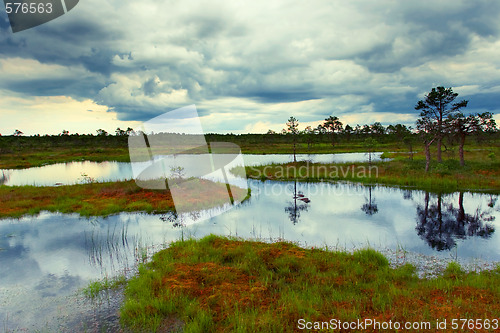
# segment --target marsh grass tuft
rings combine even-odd
[[[390,267],[386,258],[372,249],[363,249],[352,253],[327,251],[320,249],[304,249],[288,242],[265,243],[211,235],[199,240],[191,239],[172,243],[170,247],[155,254],[150,262],[140,266],[138,275],[128,281],[125,291],[125,300],[120,313],[122,324],[136,331],[163,331],[166,322],[174,321],[180,323],[184,332],[287,332],[296,330],[298,320],[302,318],[308,321],[329,321],[332,317],[343,321],[371,318],[388,321],[428,321],[435,322],[436,318],[492,318],[500,314],[500,270],[480,273],[464,273],[457,264],[451,264],[442,276],[431,279],[419,279],[414,266],[407,264],[394,269]]]
[[[126,279],[125,275],[121,275],[111,278],[105,277],[104,279],[100,280],[91,281],[88,286],[82,289],[83,295],[90,299],[95,299],[101,296],[105,292],[112,290],[115,290],[120,288],[126,284]]]

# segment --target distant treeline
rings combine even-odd
[[[333,133],[317,131],[301,131],[297,134],[287,133],[275,133],[271,131],[265,134],[223,134],[211,133],[205,134],[205,141],[210,142],[231,142],[239,145],[268,144],[291,144],[295,139],[298,144],[306,144],[312,146],[316,144],[332,144],[332,145],[363,142],[367,139],[372,139],[381,144],[394,142],[407,143],[419,141],[419,135],[415,133],[409,128],[401,124],[385,127],[376,122],[375,124],[359,127],[360,130],[343,130]],[[103,133],[97,135],[85,134],[71,134],[67,133],[58,135],[28,136],[20,135],[0,136],[0,152],[13,152],[18,149],[42,149],[46,147],[92,147],[127,148],[129,135],[142,135],[142,133],[129,132],[129,133],[118,133],[114,135]],[[470,136],[480,142],[500,139],[500,131],[492,132],[476,132]],[[148,139],[157,136],[169,136],[176,141],[180,139],[188,141],[196,135],[163,133],[157,134],[148,133]],[[446,137],[446,142],[452,145],[456,143],[457,139],[453,134]]]
[[[0,152],[14,152],[18,149],[37,149],[60,147],[66,147],[70,148],[75,147],[111,147],[115,148],[120,147],[127,147],[128,140],[128,136],[117,136],[113,135],[99,136],[84,134],[74,134],[70,135],[56,135],[34,136],[0,136]]]

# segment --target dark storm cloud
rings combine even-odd
[[[173,104],[167,108],[149,108],[143,107],[137,108],[131,107],[127,105],[117,105],[113,107],[116,108],[109,111],[119,111],[117,115],[118,119],[124,121],[147,121],[160,115],[166,112],[174,110],[186,106],[183,104]]]
[[[480,111],[499,112],[500,91],[495,93],[479,93],[472,96],[465,98],[469,100],[468,108]]]
[[[8,18],[5,12],[1,12],[3,13],[0,13],[0,33],[1,33],[5,32],[10,31],[10,24],[8,20]]]
[[[67,20],[64,24],[54,25],[47,24],[41,26],[38,30],[38,34],[48,36],[74,45],[78,45],[103,42],[106,42],[113,38],[121,37],[116,31],[108,30],[106,26],[98,24],[94,21],[79,17],[72,20]]]
[[[275,91],[267,90],[262,90],[260,91],[248,91],[241,97],[246,97],[251,98],[259,102],[264,103],[271,103],[292,102],[296,102],[300,101],[317,99],[319,98],[314,92],[302,91],[291,91],[279,90]]]
[[[34,50],[33,57],[37,60],[44,63],[57,63],[67,66],[78,65],[82,65],[92,72],[98,73],[107,76],[119,69],[112,65],[112,60],[117,51],[109,47],[108,42],[115,40],[119,40],[125,38],[122,32],[116,31],[115,27],[110,26],[87,19],[77,18],[78,19],[65,21],[64,24],[54,25],[47,24],[41,26],[37,33],[42,40],[45,39],[51,42],[52,50],[43,49]]]
[[[58,79],[40,79],[14,82],[8,83],[8,89],[15,92],[26,94],[33,96],[61,96],[65,95],[70,96],[78,100],[82,98],[89,98],[95,96],[102,87],[103,82],[95,82],[95,79],[84,80],[75,82],[74,78],[56,80]],[[0,87],[5,86],[0,83]]]
[[[434,8],[427,6],[416,6],[412,3],[408,9],[403,3],[400,7],[393,8],[387,18],[389,23],[402,28],[395,38],[379,45],[357,57],[358,61],[374,72],[395,72],[406,66],[418,66],[432,59],[444,57],[450,57],[463,54],[467,51],[474,36],[486,37],[497,37],[499,32],[500,3],[489,1],[479,1],[460,4],[443,8]]]
[[[105,49],[110,49],[106,44],[111,40],[116,40],[120,34],[113,29],[97,23],[93,21],[80,18],[72,20],[63,17],[50,23],[42,25],[24,32],[13,34],[9,32],[3,33],[0,37],[0,42],[2,45],[9,40],[11,47],[4,47],[0,48],[0,54],[11,56],[13,55],[20,56],[27,58],[33,58],[45,63],[74,64],[79,62],[80,55],[99,48],[100,45]],[[115,51],[109,50],[109,54]],[[62,23],[58,21],[63,19]]]
[[[500,65],[496,57],[499,32],[500,1],[430,1],[408,2],[391,1],[325,2],[298,3],[258,1],[241,5],[219,1],[208,3],[190,1],[174,3],[140,2],[111,0],[105,3],[88,0],[61,18],[36,28],[14,35],[8,30],[4,18],[0,15],[0,57],[7,59],[14,58],[33,59],[42,64],[56,64],[69,74],[55,77],[15,79],[10,75],[0,83],[0,88],[22,93],[28,96],[68,95],[76,99],[90,98],[114,111],[121,120],[146,120],[169,110],[194,103],[200,104],[203,115],[230,110],[235,118],[253,111],[265,120],[282,118],[291,108],[267,109],[274,104],[312,103],[302,107],[303,119],[322,118],[330,114],[347,114],[361,112],[414,114],[413,106],[434,85],[459,86],[478,86],[466,97],[471,100],[470,107],[492,110],[499,108],[493,93],[477,95],[483,87],[496,88]]]
[[[417,103],[417,95],[413,92],[408,93],[400,94],[394,94],[391,96],[382,95],[374,96],[370,96],[370,101],[375,105],[373,112],[382,112],[403,113],[413,113],[418,116],[419,112],[414,109],[414,107]]]
[[[106,83],[106,79],[115,69],[111,61],[116,53],[103,44],[116,37],[116,33],[91,21],[82,19],[67,20],[59,24],[46,24],[30,30],[16,34],[7,33],[0,35],[0,55],[5,58],[19,58],[36,60],[41,64],[55,64],[70,68],[82,66],[90,72],[97,75],[78,75],[61,79],[55,79],[50,77],[33,79],[28,78],[21,80],[13,75],[0,83],[0,87],[16,92],[34,96],[68,95],[76,99],[93,98]],[[35,73],[39,70],[35,67],[31,70]]]
[[[406,42],[411,43],[411,51],[406,52],[402,55],[397,55],[399,49],[395,41],[380,45],[369,51],[362,54],[357,58],[359,63],[365,66],[372,72],[392,73],[398,71],[403,67],[409,67],[418,66],[432,59],[448,56],[452,56],[464,53],[467,49],[472,36],[460,31],[447,33],[437,32],[431,33],[423,31],[419,33],[410,33]],[[410,37],[414,34],[414,38]]]
[[[480,0],[476,1],[449,3],[449,6],[441,6],[437,2],[437,6],[418,6],[411,5],[407,10],[403,10],[403,22],[411,23],[421,28],[420,31],[438,31],[442,32],[455,33],[459,30],[463,30],[464,32],[476,34],[482,37],[498,36],[499,31],[498,22],[498,16],[500,12],[500,4],[498,1]]]
[[[80,63],[91,72],[95,72],[103,75],[107,77],[113,72],[119,70],[112,63],[112,59],[114,55],[110,51],[91,48],[91,54],[82,56],[77,58],[75,62]]]

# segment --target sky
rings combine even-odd
[[[138,128],[142,123],[169,111],[195,104],[204,132],[235,133],[265,133],[269,128],[280,132],[291,115],[299,120],[301,129],[308,125],[315,126],[331,115],[352,126],[380,122],[384,125],[399,123],[413,125],[419,114],[413,107],[435,86],[450,87],[469,103],[466,112],[500,112],[500,2],[496,0],[410,1],[397,0],[307,1],[278,0],[232,1],[82,0],[72,11],[50,22],[22,32],[12,33],[5,10],[0,9],[0,135],[11,135],[17,128],[27,134],[57,134],[67,129],[72,133],[94,133],[101,128],[113,133],[116,128]]]

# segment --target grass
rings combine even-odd
[[[4,137],[12,141],[2,143],[0,137],[0,169],[14,169],[25,168],[75,161],[107,161],[130,162],[129,152],[126,138],[120,138],[110,136],[101,138],[95,137],[86,138],[82,143],[76,138],[54,137],[47,142],[37,142],[41,138],[19,137],[15,139]],[[221,138],[225,141],[235,142],[240,148],[243,154],[291,154],[293,150],[293,143],[282,142],[286,138],[263,138],[245,139],[236,137]],[[367,147],[363,140],[355,140],[347,141],[343,140],[338,142],[333,146],[329,143],[324,142],[311,145],[304,143],[297,143],[296,150],[298,154],[321,154],[367,152]],[[491,138],[491,140],[479,143],[471,139],[467,142],[466,149],[472,151],[480,149],[489,153],[493,159],[500,157],[500,148],[498,138]],[[402,143],[389,138],[381,138],[380,140],[389,142],[378,142],[372,149],[386,153],[393,152],[398,152],[402,153],[407,151],[407,147]],[[443,156],[457,155],[457,147],[447,143],[448,147],[444,149]],[[416,140],[412,150],[423,151],[423,145]],[[220,141],[221,137],[215,137],[206,139],[212,141]],[[160,154],[165,153],[160,149],[154,153]],[[171,151],[171,147],[167,147],[167,151]],[[195,148],[192,153],[198,152]]]
[[[54,187],[20,186],[0,186],[0,218],[15,217],[20,217],[24,215],[36,215],[43,211],[67,213],[78,213],[83,216],[106,216],[122,212],[128,212],[143,211],[149,213],[165,213],[174,209],[174,202],[169,191],[165,190],[149,190],[137,186],[134,181],[80,184]],[[180,193],[183,197],[177,201],[177,209],[185,209],[199,210],[225,204],[220,199],[227,197],[227,189],[225,184],[217,183],[200,179],[194,179],[179,185]],[[250,194],[242,189],[233,193],[233,197],[243,199]],[[179,202],[188,207],[179,207]]]
[[[60,147],[46,147],[42,150],[33,148],[14,151],[0,154],[0,169],[19,169],[42,166],[50,164],[78,161],[93,161],[98,162],[107,161],[130,162],[130,158],[128,148],[124,147],[103,147],[99,148],[91,147],[80,147],[76,148]],[[360,152],[367,150],[360,144],[339,145],[333,148],[330,144],[321,143],[309,148],[306,144],[297,144],[297,154],[308,154]],[[240,147],[243,154],[289,154],[293,151],[292,144],[282,143],[277,144],[242,144]],[[393,145],[384,145],[378,148],[393,151],[400,151],[401,149]]]
[[[111,290],[117,290],[125,285],[127,281],[125,275],[121,275],[111,278],[105,278],[101,280],[95,280],[90,282],[87,287],[83,288],[82,292],[84,296],[90,299],[95,299],[99,297],[102,293]]]
[[[465,166],[461,166],[456,159],[447,159],[442,163],[432,162],[430,173],[425,173],[425,161],[420,154],[415,155],[414,160],[409,160],[406,155],[392,153],[386,155],[394,159],[386,162],[366,163],[353,163],[327,164],[302,162],[246,167],[247,178],[266,180],[291,180],[296,179],[305,181],[340,180],[352,181],[370,184],[378,184],[408,186],[424,190],[452,192],[453,191],[481,191],[493,193],[500,193],[500,161],[486,157],[489,151],[475,151],[470,154]],[[243,170],[235,170],[231,171],[239,175]]]
[[[343,322],[369,318],[382,322],[428,322],[435,326],[436,319],[448,321],[448,332],[454,318],[497,318],[500,311],[500,269],[478,273],[464,273],[456,263],[450,264],[442,276],[431,279],[418,279],[413,266],[407,264],[395,269],[390,267],[386,258],[372,249],[359,250],[351,254],[343,252],[332,252],[321,249],[305,249],[287,242],[267,243],[226,238],[212,235],[199,240],[178,241],[154,255],[152,261],[139,267],[138,275],[129,280],[125,289],[125,300],[120,311],[121,323],[134,331],[162,332],[174,327],[187,332],[289,332],[298,330],[299,320],[320,325],[334,318]]]
[[[49,164],[77,161],[97,161],[95,162],[107,161],[130,162],[129,151],[125,143],[121,146],[108,147],[100,144],[96,141],[95,145],[87,145],[83,146],[79,145],[68,146],[52,145],[19,145],[14,147],[4,148],[0,148],[0,169],[17,169],[41,166]],[[338,143],[333,147],[328,143],[317,143],[311,146],[304,143],[297,144],[297,154],[324,154],[358,152],[366,152],[366,147],[361,141],[359,142],[342,142]],[[291,154],[293,147],[293,143],[283,143],[261,142],[257,143],[245,142],[236,142],[240,147],[243,154]],[[379,151],[393,152],[396,151],[401,152],[406,150],[405,146],[397,142],[390,143],[378,144],[375,149]],[[416,144],[414,149],[423,150],[421,146]],[[498,149],[494,151],[499,155]],[[161,154],[162,150],[155,153]],[[483,148],[487,146],[480,146]]]
[[[19,169],[33,167],[37,167],[50,164],[78,161],[94,161],[96,162],[109,161],[130,162],[128,148],[113,147],[115,148],[105,147],[100,148],[92,147],[76,147],[72,148],[64,147],[46,147],[43,149],[37,149],[33,148],[27,149],[22,149],[6,153],[0,154],[0,169]]]
[[[316,143],[310,147],[305,143],[298,143],[296,146],[296,154],[321,154],[344,153],[366,152],[368,150],[362,141],[350,142],[339,142],[332,146],[331,143]],[[291,154],[293,151],[293,143],[241,143],[240,146],[243,154]],[[379,143],[376,147],[376,151],[405,151],[407,148],[395,142],[389,143]]]

